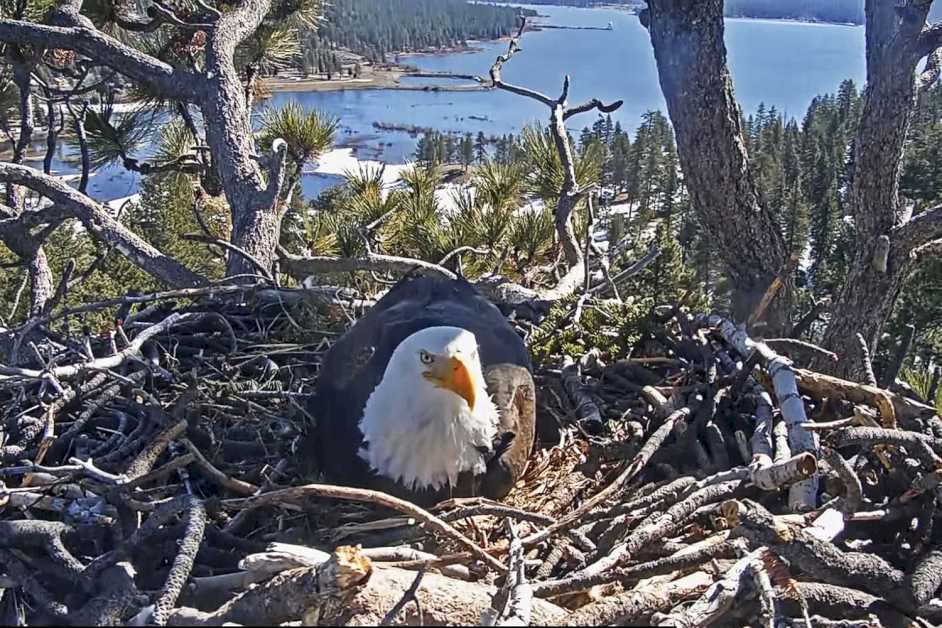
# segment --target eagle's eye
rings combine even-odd
[[[431,364],[433,360],[433,356],[423,349],[419,353],[420,361],[424,364]]]

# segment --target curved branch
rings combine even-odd
[[[173,287],[192,287],[205,284],[206,279],[190,270],[176,260],[162,253],[113,218],[103,206],[72,188],[60,180],[25,166],[0,163],[0,182],[11,183],[24,186],[48,198],[65,212],[81,221],[86,229],[97,239],[116,248],[134,264],[159,280]]]
[[[458,278],[455,274],[439,265],[421,260],[373,253],[355,257],[340,257],[324,256],[302,257],[280,250],[281,267],[288,273],[300,281],[311,275],[322,273],[341,273],[359,271],[376,271],[418,272],[423,274],[453,279]]]
[[[920,33],[917,44],[919,53],[921,57],[933,54],[942,44],[942,23],[937,23],[927,27]]]
[[[894,228],[891,232],[891,239],[895,247],[901,247],[904,253],[911,253],[920,247],[942,237],[942,204],[931,208],[913,217],[908,221]]]
[[[198,85],[198,76],[180,68],[175,68],[157,59],[132,48],[94,29],[83,26],[67,27],[50,26],[12,19],[0,19],[0,41],[8,43],[31,44],[35,46],[73,50],[89,57],[136,81],[144,84],[162,95],[177,98],[195,95]]]
[[[564,111],[563,118],[565,120],[572,116],[590,111],[596,109],[603,113],[610,113],[616,111],[624,103],[621,99],[607,105],[597,98],[594,98],[587,102],[577,106],[568,108]]]
[[[55,367],[46,371],[16,368],[0,365],[0,380],[15,378],[43,379],[47,374],[57,379],[64,379],[95,370],[105,370],[114,368],[120,365],[127,359],[140,352],[145,342],[158,335],[167,331],[176,325],[196,317],[198,315],[174,313],[169,316],[159,323],[153,325],[140,332],[128,346],[114,355],[83,363],[66,365]]]

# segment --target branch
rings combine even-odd
[[[244,499],[223,500],[223,506],[237,508],[251,508],[266,505],[298,502],[314,497],[329,498],[378,504],[402,512],[422,521],[428,528],[435,530],[456,541],[472,552],[479,559],[501,573],[507,573],[507,567],[485,551],[470,539],[441,519],[414,504],[379,491],[329,485],[309,484],[302,486],[294,487],[273,491]]]
[[[604,294],[613,286],[625,281],[641,272],[655,260],[659,256],[661,251],[656,245],[652,245],[648,252],[641,258],[628,267],[612,277],[611,278],[611,283],[606,282],[598,285],[591,289],[592,294],[598,293]]]
[[[302,281],[309,276],[322,273],[341,273],[359,271],[372,271],[381,272],[394,271],[406,273],[419,271],[423,274],[451,279],[458,278],[455,274],[439,265],[421,260],[373,253],[355,257],[343,257],[321,256],[305,257],[294,255],[282,249],[279,253],[282,268],[296,279]]]
[[[59,366],[45,371],[9,367],[0,365],[0,381],[16,377],[20,378],[41,379],[49,375],[57,379],[64,379],[95,370],[107,370],[117,367],[130,357],[138,354],[145,342],[179,324],[196,316],[192,314],[182,314],[176,313],[140,332],[126,348],[113,355],[84,363]]]
[[[911,254],[923,245],[942,237],[942,204],[929,209],[913,217],[908,221],[891,230],[891,240],[895,247],[901,247],[903,252]]]
[[[912,258],[918,263],[930,257],[938,257],[942,256],[942,239],[938,239],[922,245],[913,250],[911,254]]]
[[[176,287],[192,287],[207,283],[205,278],[191,271],[176,260],[160,252],[144,240],[111,217],[106,208],[54,177],[46,175],[26,166],[0,163],[0,182],[22,185],[48,198],[68,213],[81,221],[86,229],[97,239],[116,248],[138,267],[166,284]]]
[[[193,23],[184,21],[179,17],[168,7],[157,0],[145,10],[150,20],[134,17],[125,19],[117,17],[116,22],[122,29],[140,33],[151,33],[166,24],[185,29],[196,30],[211,30],[214,25],[207,23]]]
[[[50,26],[18,20],[0,19],[0,41],[8,43],[29,44],[40,47],[72,50],[81,53],[131,79],[148,86],[153,90],[165,96],[177,99],[195,94],[200,78],[191,72],[172,66],[122,43],[93,28],[82,26],[64,27]]]
[[[623,100],[618,100],[610,104],[606,105],[596,97],[587,102],[577,106],[565,109],[563,116],[564,121],[570,117],[596,109],[603,113],[610,113],[616,111],[623,104]]]
[[[917,44],[920,57],[932,55],[938,49],[942,46],[942,23],[937,23],[927,27],[919,34]]]
[[[536,100],[551,108],[557,104],[555,100],[544,94],[530,89],[506,83],[502,79],[501,74],[502,66],[521,50],[518,41],[522,35],[526,25],[526,17],[520,17],[520,25],[517,33],[510,41],[508,45],[508,52],[504,55],[499,55],[492,66],[489,73],[492,87],[500,88],[513,93]],[[481,77],[477,77],[478,82],[486,84],[486,80]]]
[[[241,256],[249,262],[259,273],[259,275],[277,286],[277,282],[269,270],[256,258],[241,248],[227,241],[216,238],[210,235],[194,234],[182,234],[181,239],[188,241],[193,241],[221,247],[233,253]]]
[[[935,49],[927,58],[926,64],[924,70],[917,76],[917,93],[922,93],[936,83],[942,69],[942,49]]]
[[[788,441],[794,454],[807,451],[817,455],[817,437],[801,425],[808,421],[803,400],[798,393],[796,369],[793,368],[791,361],[780,356],[764,343],[753,341],[744,329],[736,327],[732,322],[715,315],[697,317],[697,325],[715,327],[726,342],[737,350],[745,360],[755,354],[770,376],[782,416],[788,427]],[[795,510],[809,510],[815,506],[818,484],[817,477],[812,477],[791,486],[789,496],[789,505]]]
[[[263,193],[264,198],[263,203],[268,206],[272,206],[276,203],[284,184],[287,159],[287,144],[282,138],[278,138],[273,141],[272,148],[272,157],[273,161],[271,170],[266,188]]]

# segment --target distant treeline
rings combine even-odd
[[[824,2],[817,0],[726,0],[726,16],[777,19],[790,19],[861,24],[864,20],[864,0],[831,0]]]
[[[864,0],[829,0],[825,2],[818,0],[725,0],[725,14],[729,17],[740,17],[774,19],[785,19],[862,24],[864,20]],[[528,0],[527,4],[558,5],[585,7],[620,4],[644,8],[645,2],[638,0]],[[930,21],[942,21],[942,4],[936,3],[930,11]]]
[[[317,30],[306,35],[302,41],[302,57],[306,65],[320,71],[328,71],[323,65],[336,65],[338,47],[361,55],[374,62],[386,62],[388,54],[395,52],[417,51],[462,46],[470,39],[495,39],[512,34],[518,13],[534,13],[520,8],[469,3],[464,0],[333,0],[326,4],[323,21]]]

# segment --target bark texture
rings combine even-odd
[[[649,0],[647,11],[642,14],[642,23],[647,26],[654,50],[660,81],[676,136],[678,154],[694,210],[716,244],[733,285],[733,318],[739,321],[747,320],[788,260],[785,241],[771,212],[761,205],[757,188],[750,172],[738,105],[735,100],[724,41],[723,0]],[[767,322],[774,328],[782,328],[790,312],[791,282],[787,281],[767,311]]]
[[[227,266],[227,275],[255,275],[255,268],[247,256],[259,261],[267,269],[274,268],[284,203],[279,202],[284,176],[285,145],[277,141],[271,159],[260,159],[257,154],[244,89],[234,59],[236,48],[260,26],[271,8],[271,0],[248,0],[212,18],[212,24],[181,24],[181,28],[199,28],[207,31],[207,58],[205,68],[200,72],[172,66],[131,47],[95,28],[91,21],[81,15],[82,0],[69,0],[49,13],[43,24],[11,19],[0,19],[0,42],[29,46],[39,59],[45,49],[74,50],[144,86],[155,95],[194,104],[201,110],[206,126],[206,138],[232,214],[231,243],[248,255],[231,254]],[[143,249],[132,237],[125,237],[126,243],[108,242],[148,272],[155,261],[164,267],[159,272],[162,280],[173,286],[195,285],[199,278],[187,277],[170,268],[172,261],[139,254]],[[152,21],[138,25],[137,30],[153,30],[165,22],[159,16]],[[92,228],[83,220],[92,235],[99,236],[104,232]],[[32,133],[25,122],[22,131]],[[28,99],[22,107],[33,107]],[[17,154],[25,144],[18,142]]]
[[[866,19],[867,86],[863,96],[861,116],[855,143],[855,174],[850,191],[850,204],[856,228],[856,250],[849,273],[832,309],[831,320],[822,343],[843,358],[835,364],[815,365],[858,382],[864,373],[858,361],[849,358],[856,353],[856,333],[862,334],[872,354],[876,349],[877,341],[914,261],[913,253],[921,246],[942,235],[942,212],[937,208],[909,220],[898,195],[904,144],[919,85],[916,70],[919,61],[936,51],[939,37],[938,29],[925,27],[931,2],[866,0]],[[889,251],[885,252],[888,239]]]

